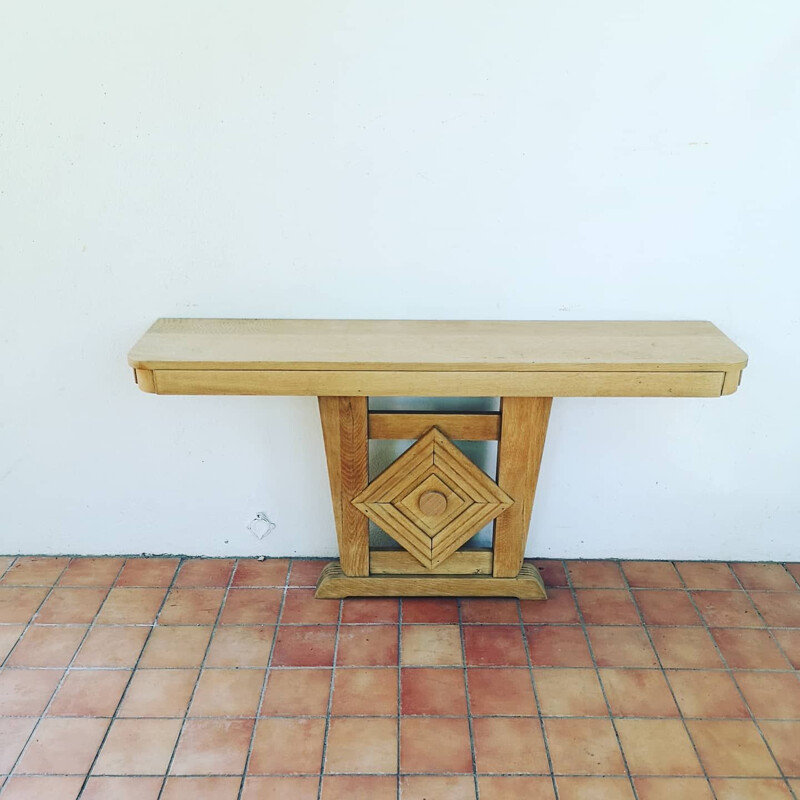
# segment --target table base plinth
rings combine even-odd
[[[524,564],[516,577],[498,578],[486,575],[385,575],[351,576],[345,575],[338,561],[327,565],[323,570],[317,583],[316,598],[329,599],[357,596],[402,596],[415,597],[455,596],[514,597],[521,599],[542,600],[547,598],[544,584],[537,568],[531,564]]]

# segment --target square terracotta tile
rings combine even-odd
[[[130,626],[100,626],[96,625],[90,630],[75,659],[74,666],[79,667],[133,667],[136,663],[151,629],[146,627]]]
[[[271,624],[277,622],[284,590],[275,588],[257,588],[253,589],[230,589],[220,619],[220,624]],[[322,603],[327,603],[330,601],[316,601]]]
[[[189,711],[189,717],[255,717],[259,706],[266,671],[257,669],[204,669],[201,673]]]
[[[28,623],[41,604],[48,592],[48,588],[40,588],[10,587],[0,586],[0,623]]]
[[[87,632],[87,626],[72,626],[56,627],[32,625],[27,630],[7,661],[7,666],[30,667],[64,667],[68,666]]]
[[[280,627],[274,649],[272,662],[272,666],[332,666],[333,662],[336,636],[336,629],[331,627],[299,626],[295,627]]]
[[[542,716],[608,716],[608,710],[596,672],[592,669],[534,669],[533,673]]]
[[[65,587],[110,587],[115,581],[124,563],[124,558],[102,558],[73,558],[58,580],[58,586]]]
[[[471,666],[527,666],[528,662],[521,630],[519,626],[491,625],[464,627],[463,633],[466,663]]]
[[[403,717],[401,721],[400,769],[403,774],[418,773],[472,773],[472,753],[467,718]]]
[[[727,563],[715,562],[675,562],[675,566],[681,575],[688,589],[702,589],[735,590],[740,588],[739,583]]]
[[[154,775],[163,774],[166,770],[181,728],[182,721],[178,719],[118,719],[113,722],[93,769],[94,775]],[[103,724],[107,726],[107,720],[102,720]]]
[[[684,717],[729,718],[750,718],[747,709],[742,701],[736,686],[728,673],[712,671],[670,671],[666,673]]]
[[[782,592],[789,591],[795,591],[798,587],[791,575],[782,564],[772,563],[735,563],[729,564],[745,589],[750,590],[761,590]]]
[[[793,576],[799,587],[800,585],[800,563],[785,563],[784,565],[789,573]]]
[[[403,800],[428,800],[432,798],[439,800],[464,800],[475,796],[475,786],[473,777],[464,775],[440,776],[428,776],[412,775],[401,778],[401,790]],[[535,796],[528,795],[528,800],[535,800]],[[480,797],[484,797],[484,792],[482,788]],[[508,794],[505,799],[509,800]]]
[[[323,778],[321,800],[350,800],[362,797],[371,800],[394,800],[397,796],[397,780],[395,776],[369,775],[328,775]]]
[[[402,670],[402,693],[401,710],[404,715],[436,715],[458,716],[467,714],[466,693],[464,674],[463,669],[439,668],[407,668]]]
[[[78,797],[83,781],[83,777],[45,776],[21,776],[10,778],[3,789],[2,794],[3,800],[43,800],[74,800]]]
[[[325,773],[395,773],[397,769],[397,719],[371,718],[335,718],[330,721],[325,759]]]
[[[735,669],[761,670],[772,669],[788,669],[790,665],[773,638],[767,630],[759,629],[713,629],[712,634],[728,666]]]
[[[461,602],[461,624],[478,623],[505,624],[519,624],[519,608],[517,599],[507,598],[463,598]]]
[[[478,780],[481,800],[555,800],[552,778],[548,777],[520,776],[480,776]],[[461,800],[471,795],[463,794],[458,797],[454,796],[453,800]]]
[[[82,775],[87,773],[108,726],[108,719],[48,718],[41,721],[34,732],[30,741],[16,768],[17,774],[49,774]]]
[[[537,666],[588,667],[593,666],[591,656],[583,630],[577,627],[525,626],[525,633],[527,640],[531,664]]]
[[[92,623],[108,593],[108,588],[58,588],[53,590],[42,606],[36,617],[37,623],[85,624]]]
[[[12,556],[8,556],[4,557],[0,557],[0,578],[4,574],[7,569],[12,565],[16,557]]]
[[[790,721],[761,721],[759,725],[774,756],[786,776],[794,778],[800,777],[800,750],[797,746],[797,742],[800,741],[800,722]]]
[[[633,779],[640,800],[686,800],[715,800],[706,778],[656,778],[638,777]]]
[[[248,777],[245,781],[241,800],[293,800],[318,800],[319,777],[271,777]]]
[[[534,716],[538,713],[529,670],[525,668],[499,668],[495,669],[479,668],[470,668],[468,672],[470,710],[473,715],[493,715]]]
[[[678,627],[676,628],[652,628],[649,632],[663,667],[668,668],[707,669],[721,669],[724,665],[706,628],[698,628]]]
[[[604,668],[599,671],[612,714],[619,717],[678,717],[679,713],[664,675],[659,670],[621,669],[610,669]]]
[[[635,800],[630,781],[626,778],[602,777],[559,777],[557,781],[560,800],[583,800],[587,798],[594,800]]]
[[[646,625],[670,625],[693,626],[702,624],[687,592],[680,590],[640,590],[633,593]]]
[[[754,717],[758,719],[800,719],[800,676],[794,673],[769,673],[737,672],[735,678]]]
[[[324,716],[327,711],[330,692],[332,671],[328,669],[279,669],[270,671],[260,712],[261,716]]]
[[[746,593],[739,591],[694,591],[690,593],[698,609],[710,627],[765,627]]]
[[[339,610],[340,602],[336,600],[317,600],[314,596],[315,589],[288,589],[286,594],[280,621],[284,624],[337,624],[339,617]]]
[[[268,559],[261,561],[254,559],[240,559],[237,566],[232,583],[233,587],[283,587],[287,581],[289,563],[288,559]]]
[[[63,671],[59,669],[37,670],[5,668],[0,671],[0,708],[5,716],[39,716],[43,711],[51,698],[63,675]]]
[[[172,581],[179,563],[179,559],[171,558],[128,558],[117,580],[115,585],[119,587],[168,587]]]
[[[462,666],[463,660],[460,629],[458,625],[402,625],[401,630],[401,663],[406,666]]]
[[[223,587],[228,586],[235,563],[233,559],[214,559],[193,558],[183,560],[174,583],[176,587]]]
[[[724,777],[778,777],[778,770],[754,723],[750,721],[728,720],[688,720],[687,726],[708,775]]]
[[[555,774],[564,774],[585,775],[592,774],[615,775],[625,774],[625,768],[612,724],[608,719],[565,719],[547,718],[544,722],[546,736]]]
[[[14,624],[10,625],[0,625],[0,664],[5,659],[14,647],[25,629],[25,625],[19,624]]]
[[[198,669],[137,669],[119,711],[119,717],[184,717],[198,676]]]
[[[793,668],[800,669],[800,630],[785,630],[775,629],[772,633],[776,641],[791,664]]]
[[[253,730],[254,720],[236,719],[187,719],[181,734],[170,771],[170,775],[216,775],[243,773]]]
[[[538,569],[543,580],[548,589],[552,587],[567,587],[568,585],[564,564],[561,560],[555,559],[525,559],[526,565],[531,563]]]
[[[567,572],[574,587],[581,588],[623,588],[625,583],[617,562],[609,561],[566,561]]]
[[[641,621],[629,591],[620,589],[578,589],[576,593],[578,605],[586,623],[592,625],[640,625]]]
[[[336,669],[331,710],[331,715],[397,715],[398,703],[398,672],[396,668],[380,668],[356,669]]]
[[[257,723],[249,767],[249,774],[282,774],[286,775],[307,773],[318,774],[321,770],[325,721],[321,719],[284,719],[262,718]]]
[[[101,624],[150,624],[154,621],[164,599],[165,592],[164,588],[112,588],[97,618],[97,622]]]
[[[0,581],[5,586],[50,586],[55,584],[60,575],[68,565],[70,560],[68,557],[18,557],[15,562],[6,572]]]
[[[621,567],[630,587],[635,588],[672,589],[682,588],[683,584],[680,576],[671,562],[649,561],[626,561],[621,563]]]
[[[577,607],[572,592],[568,589],[556,589],[548,589],[548,597],[546,601],[520,600],[520,609],[523,622],[531,624],[557,623],[576,624],[580,622]]]
[[[713,787],[717,800],[794,800],[784,780],[780,779],[731,779],[713,778],[710,782]]]
[[[48,716],[78,716],[111,717],[116,709],[131,675],[130,670],[74,670],[68,673],[56,694],[48,712]]]
[[[152,632],[142,655],[139,666],[149,668],[181,668],[198,667],[202,664],[212,632],[212,626],[168,626],[166,627],[155,627]]]
[[[237,777],[177,777],[171,776],[167,780],[160,800],[196,800],[200,798],[204,800],[238,800],[241,778]]]
[[[616,723],[620,741],[632,775],[667,776],[702,776],[702,769],[689,737],[682,721],[669,719],[655,720],[621,719]]]
[[[332,561],[328,560],[296,560],[292,560],[289,575],[289,586],[315,587],[320,574],[325,566]]]
[[[268,665],[275,630],[274,626],[243,626],[237,627],[216,628],[206,659],[206,666],[213,667],[264,667]]]
[[[750,596],[769,627],[783,627],[796,628],[800,627],[800,592],[795,591],[791,593],[774,593],[752,592]]]
[[[4,775],[11,771],[15,762],[25,745],[38,720],[38,717],[0,717],[0,775]]]
[[[342,603],[342,623],[346,624],[351,623],[397,623],[399,618],[399,602],[397,598],[347,598]],[[329,601],[316,600],[317,603]]]
[[[92,777],[88,781],[85,789],[80,800],[157,800],[163,781],[162,777]]]
[[[595,660],[598,666],[655,667],[659,664],[644,628],[640,626],[587,626],[586,630],[590,641]]]
[[[454,598],[402,598],[402,607],[403,623],[455,624],[459,622],[458,601]]]
[[[362,626],[352,625],[340,628],[337,655],[337,666],[383,666],[398,665],[398,625],[366,625]]]
[[[158,619],[159,625],[213,625],[216,621],[226,591],[222,588],[207,588],[203,589],[189,588],[170,589]],[[156,591],[158,590],[131,589],[122,591]]]

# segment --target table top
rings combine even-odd
[[[156,321],[129,353],[129,363],[137,371],[154,373],[157,386],[143,389],[159,393],[200,394],[423,394],[498,395],[518,386],[514,394],[529,394],[531,389],[548,388],[547,377],[559,378],[559,396],[654,394],[629,390],[636,378],[659,380],[656,395],[709,396],[733,392],[748,356],[709,321],[423,321],[218,319],[168,318]],[[467,381],[459,391],[431,391],[446,385],[455,389],[459,380]],[[494,378],[497,391],[487,384]],[[225,383],[230,390],[216,391]]]

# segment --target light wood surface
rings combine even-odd
[[[519,398],[504,397],[501,402],[501,435],[498,451],[497,481],[500,487],[515,499],[515,503],[495,520],[493,548],[494,552],[493,573],[494,577],[510,577],[516,575],[522,565],[552,401],[551,397]]]
[[[353,397],[319,397],[319,405],[341,564],[342,568],[347,575],[364,576],[369,574],[369,543],[368,520],[352,503],[353,498],[364,489],[368,481],[367,398]]]
[[[474,413],[385,412],[371,412],[368,417],[369,425],[369,439],[418,439],[432,427],[438,427],[450,440],[470,440],[477,441],[498,440],[500,431],[500,416],[497,412]]]
[[[387,550],[371,549],[370,554],[370,574],[378,575],[383,574],[397,574],[401,575],[416,574],[424,575],[437,574],[477,574],[492,575],[492,549],[480,548],[473,549],[463,549],[456,552],[446,560],[435,567],[428,569],[422,566],[416,558],[406,551],[400,550]]]
[[[324,568],[317,583],[316,598],[340,598],[357,596],[494,596],[541,600],[547,597],[543,581],[536,567],[530,564],[524,564],[518,575],[509,579],[480,575],[372,575],[368,577],[353,577],[345,575],[338,563],[331,563]]]
[[[143,389],[166,394],[225,394],[408,395],[545,396],[708,396],[721,395],[727,373],[740,372],[746,364],[746,355],[710,322],[410,321],[159,319],[129,352],[129,363],[137,370],[151,370],[152,380],[139,380]]]

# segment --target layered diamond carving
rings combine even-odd
[[[492,480],[466,457],[436,428],[432,428],[363,490],[352,503],[427,568],[433,568],[442,563],[483,527],[515,502]]]

